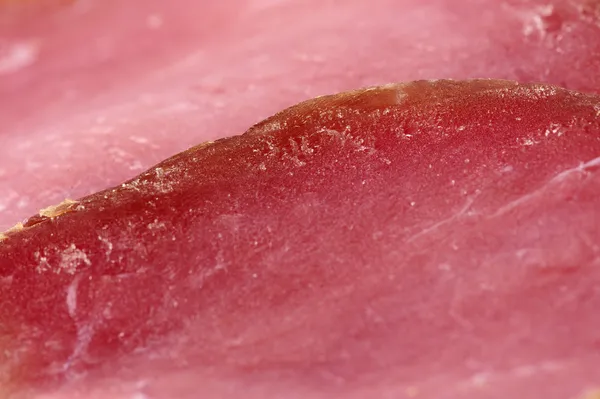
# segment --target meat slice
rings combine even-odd
[[[498,80],[438,81],[393,84],[315,98],[287,109],[250,128],[245,134],[199,145],[166,160],[117,187],[48,208],[0,236],[0,351],[5,357],[0,367],[0,394],[37,394],[46,397],[122,397],[183,398],[284,397],[561,398],[591,394],[600,376],[600,257],[600,97],[551,86]]]

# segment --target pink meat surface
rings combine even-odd
[[[22,231],[10,234],[0,244],[0,347],[6,359],[0,365],[0,397],[187,398],[272,397],[339,398],[579,398],[600,396],[600,208],[598,98],[541,86],[501,86],[487,98],[476,81],[457,88],[446,82],[409,85],[407,114],[342,116],[362,134],[345,136],[342,122],[299,123],[292,142],[279,142],[278,163],[260,163],[254,152],[232,151],[231,161],[217,152],[224,144],[192,149],[209,160],[187,174],[161,177],[162,186],[127,191],[131,202],[95,210],[73,204],[45,210]],[[64,1],[42,9],[35,1],[0,3],[0,231],[66,198],[77,198],[118,184],[179,151],[205,141],[236,134],[285,107],[311,97],[369,85],[421,79],[486,77],[545,82],[591,93],[600,93],[600,3],[596,1],[238,1]],[[301,140],[320,127],[331,131],[322,153]],[[393,100],[384,92],[375,106],[382,111]],[[401,105],[405,87],[392,89]],[[396,130],[395,142],[379,137]],[[263,137],[249,134],[242,143]]]

